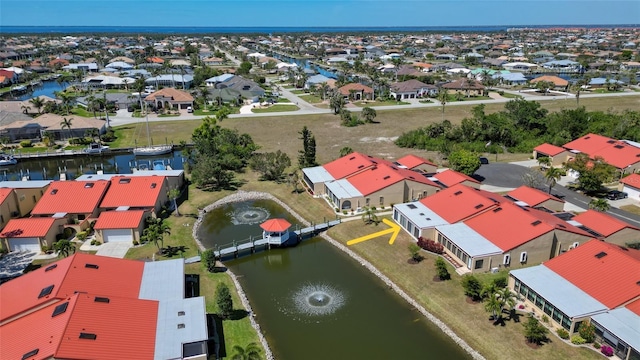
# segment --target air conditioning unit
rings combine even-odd
[[[492,268],[491,269],[491,273],[496,273],[500,270],[499,269],[498,267],[494,267]]]

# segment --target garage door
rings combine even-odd
[[[113,229],[111,230],[103,230],[103,236],[104,242],[133,242],[133,237],[131,229]]]
[[[9,241],[10,250],[12,251],[21,252],[25,251],[34,252],[40,252],[41,249],[38,238],[10,238]]]
[[[627,192],[629,198],[635,199],[636,200],[640,200],[640,191],[630,187],[625,186],[623,190],[625,192]]]

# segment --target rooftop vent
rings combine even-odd
[[[625,148],[624,147],[623,145],[615,145],[614,148],[621,149]]]
[[[417,207],[413,204],[408,204],[407,207],[411,209],[416,209]]]
[[[90,182],[87,182],[84,186],[84,188],[93,188],[94,184],[95,183]]]
[[[95,297],[94,300],[94,302],[109,303],[110,301],[110,299],[106,297]]]
[[[353,160],[357,157],[353,156],[349,158],[349,160]]]
[[[185,328],[185,324],[183,323],[179,323],[178,325],[177,323],[177,328],[180,329],[181,329]]]
[[[390,178],[390,176],[388,175],[384,177],[383,176],[383,180],[386,180]]]
[[[45,267],[45,272],[51,271],[52,270],[56,268],[57,266],[57,264],[52,264],[54,265],[51,265],[46,268]]]
[[[640,281],[639,281],[637,282],[635,283],[640,286]]]
[[[533,222],[532,221],[531,225],[536,226],[542,223],[542,221],[538,220],[537,220]]]
[[[356,168],[360,169],[364,167],[364,165],[360,165]]]
[[[38,348],[35,349],[30,351],[26,353],[22,356],[21,360],[25,360],[34,356],[38,354],[39,350]]]
[[[185,311],[178,311],[178,316],[185,316]]]
[[[66,312],[69,302],[65,302],[65,303],[58,305],[55,307],[51,317],[54,317]]]
[[[85,268],[98,269],[99,267],[98,265],[94,264],[86,263],[85,266]]]
[[[590,139],[590,136],[588,136],[584,137],[585,141],[587,139]]]
[[[502,210],[502,208],[500,207],[496,208],[492,211],[495,213],[496,213]]]
[[[479,204],[475,206],[475,209],[479,209],[483,207],[485,205],[481,204]]]
[[[155,189],[157,185],[157,183],[152,183],[150,187],[152,188],[150,189]]]
[[[52,195],[53,195],[57,194],[58,190],[59,189],[51,189],[53,190],[49,193]]]
[[[456,196],[462,194],[462,191],[457,191],[453,194]]]
[[[54,285],[50,285],[42,289],[38,296],[39,299],[43,297],[47,296],[51,294],[54,287]]]
[[[612,140],[608,140],[607,143],[611,144],[615,143],[615,140],[611,139]]]
[[[608,254],[605,252],[600,252],[594,256],[599,259],[600,259],[606,256]]]
[[[119,178],[119,183],[122,184],[127,184],[131,182],[131,179],[129,178],[121,178],[120,180]]]
[[[80,339],[96,340],[97,336],[96,334],[91,333],[87,333],[81,332],[79,336]]]

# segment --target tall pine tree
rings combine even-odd
[[[316,161],[316,143],[315,138],[309,129],[305,125],[299,133],[302,137],[299,139],[303,140],[303,150],[300,150],[298,160],[300,168],[312,167],[318,165]]]

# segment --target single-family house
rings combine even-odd
[[[19,214],[17,203],[17,198],[13,189],[9,188],[0,188],[0,231],[6,225],[9,220],[20,215]]]
[[[636,200],[640,200],[640,174],[632,174],[625,177],[620,180],[619,190],[627,193],[629,198]]]
[[[635,146],[634,143],[616,140],[611,138],[596,134],[590,133],[563,145],[564,148],[575,154],[580,153],[585,153],[592,159],[601,158],[607,163],[615,167],[621,174],[630,173],[634,173],[640,170],[640,148]]]
[[[125,210],[141,210],[146,212],[155,216],[159,215],[163,205],[168,201],[167,193],[169,189],[164,176],[115,176],[110,179],[110,185],[99,205],[100,211]]]
[[[19,120],[2,124],[0,126],[0,134],[7,137],[12,141],[27,139],[40,139],[45,131],[51,135],[57,140],[67,139],[71,137],[83,137],[88,130],[96,129],[101,133],[106,132],[106,122],[102,120],[91,118],[63,116],[51,113],[47,113],[39,116],[34,119],[24,120]],[[62,128],[63,121],[65,117],[68,119],[71,118],[72,124],[71,128]]]
[[[623,246],[627,243],[640,241],[640,228],[639,228],[619,219],[602,212],[590,209],[585,212],[578,214],[568,222],[586,230],[599,239],[616,245]]]
[[[566,80],[556,76],[550,75],[543,75],[531,80],[530,83],[534,86],[540,82],[545,82],[553,84],[553,88],[556,89],[563,90],[567,88],[569,84],[570,83]]]
[[[550,158],[551,162],[551,166],[558,167],[562,166],[567,161],[569,157],[573,155],[570,151],[562,147],[559,147],[548,143],[544,143],[535,147],[533,150],[533,159],[538,159],[542,157],[546,157]]]
[[[172,109],[186,109],[193,106],[194,99],[192,95],[187,92],[171,88],[163,88],[147,96],[144,100],[147,104],[159,109],[165,108]]]
[[[0,233],[0,238],[2,239],[5,248],[12,252],[21,252],[26,251],[39,253],[43,247],[51,247],[56,240],[56,235],[61,234],[63,230],[63,226],[66,222],[66,219],[49,217],[42,218],[38,217],[32,217],[30,218],[17,218],[9,220]]]
[[[394,97],[398,101],[405,99],[411,99],[424,97],[431,96],[435,96],[437,93],[437,87],[433,85],[423,83],[414,79],[405,81],[393,83],[390,86],[390,95]]]
[[[221,74],[223,75],[216,76],[205,80],[205,82],[206,86],[210,86],[211,87],[216,86],[216,84],[223,83],[228,81],[234,77],[236,75],[230,74]]]
[[[185,74],[186,75],[178,74],[172,74],[163,74],[145,79],[145,84],[155,86],[158,88],[161,86],[170,87],[179,87],[185,89],[189,89],[193,82],[193,75]]]
[[[436,173],[438,166],[429,160],[423,158],[413,154],[409,154],[399,159],[394,163],[400,167],[404,167],[411,170],[421,172],[425,174],[432,174]]]
[[[462,173],[449,169],[444,170],[444,171],[433,174],[430,179],[438,183],[443,185],[443,187],[451,187],[455,185],[462,184],[469,187],[479,189],[481,184],[480,181]]]
[[[88,219],[97,217],[99,213],[99,205],[109,186],[109,181],[52,181],[34,208],[31,213],[33,217],[43,217],[66,218],[68,224],[78,228],[75,230],[82,230],[88,227]]]
[[[597,88],[620,87],[626,85],[623,81],[619,80],[599,77],[595,77],[597,78],[592,78],[587,85],[590,88],[599,89]]]
[[[472,96],[480,96],[483,94],[485,87],[478,81],[474,79],[462,78],[441,85],[442,89],[446,90],[449,94],[462,93]]]
[[[523,185],[507,193],[505,196],[522,206],[526,206],[534,208],[542,208],[547,209],[552,212],[560,212],[564,210],[565,201],[554,196],[546,192]]]
[[[216,57],[210,57],[202,60],[203,63],[208,66],[216,66],[223,65],[224,63],[224,59]]]
[[[537,64],[522,62],[511,62],[507,63],[503,63],[502,67],[510,71],[529,71],[538,68]]]
[[[350,100],[356,101],[363,100],[373,100],[374,92],[372,88],[362,84],[358,83],[352,83],[342,86],[337,90],[346,98]]]
[[[5,188],[12,190],[13,194],[10,198],[13,198],[16,204],[14,211],[17,211],[17,214],[11,214],[11,217],[24,217],[29,215],[46,190],[49,185],[52,181],[50,180],[31,180],[27,181],[0,181],[0,189]]]
[[[96,234],[96,239],[104,243],[109,242],[125,242],[129,243],[136,242],[140,242],[140,238],[145,225],[145,221],[148,217],[148,212],[141,210],[114,210],[101,212],[94,226]]]
[[[640,265],[640,254],[638,250],[621,248],[619,246],[596,240],[592,240],[540,265],[511,271],[509,275],[509,287],[515,292],[523,297],[523,306],[538,317],[546,316],[553,328],[563,328],[572,335],[577,332],[581,323],[591,321],[596,327],[596,338],[604,344],[610,344],[622,359],[636,358],[640,357],[640,331],[637,325],[640,321],[639,311],[637,303],[640,298],[640,288],[637,284]]]
[[[63,69],[68,70],[79,70],[85,72],[97,72],[98,70],[98,65],[95,63],[71,63],[63,67]]]
[[[528,80],[522,73],[518,72],[511,72],[507,73],[497,73],[492,75],[492,78],[498,80],[500,84],[507,85],[521,85],[525,84]]]
[[[542,65],[545,69],[549,69],[566,72],[576,72],[582,68],[579,62],[574,61],[567,59],[562,60],[554,60],[542,63]]]
[[[187,281],[184,270],[184,259],[144,262],[77,253],[5,283],[2,288],[2,311],[0,315],[0,335],[3,341],[2,357],[10,359],[96,359],[113,358],[142,359],[189,359],[200,360],[208,358],[207,342],[209,338],[204,297],[185,297]]]

